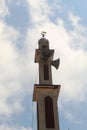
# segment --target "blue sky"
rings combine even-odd
[[[38,48],[38,41],[41,37],[41,31],[47,31],[46,37],[50,43],[50,48],[55,49],[54,59],[60,58],[61,63],[58,71],[52,68],[53,76],[53,84],[61,84],[61,89],[58,101],[59,109],[60,130],[87,130],[87,115],[86,117],[87,109],[87,78],[86,80],[87,74],[87,14],[86,16],[87,9],[86,4],[87,6],[87,0],[43,0],[0,0],[0,130],[37,130],[36,123],[36,104],[32,102],[32,97],[34,84],[38,82],[38,65],[34,63],[35,49]]]

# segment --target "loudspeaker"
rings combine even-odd
[[[51,64],[52,65],[57,69],[58,69],[60,63],[60,59],[59,59],[52,61]]]

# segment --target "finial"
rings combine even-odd
[[[44,39],[44,36],[45,38],[46,32],[42,31],[41,34]]]

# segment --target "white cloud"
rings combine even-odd
[[[13,126],[13,127],[3,124],[1,125],[0,126],[0,130],[32,130],[31,128],[27,128],[20,126],[22,127],[17,127]]]
[[[26,1],[24,0],[7,0],[7,2],[9,5],[14,4],[18,6],[26,6]]]
[[[17,104],[15,104],[15,100],[13,100],[13,98],[19,96],[19,94],[23,93],[23,88],[22,83],[20,79],[21,79],[20,68],[20,56],[19,54],[15,43],[18,38],[20,35],[20,33],[19,32],[2,21],[0,21],[0,114],[3,115],[9,115],[13,113],[15,109],[15,112],[20,110],[20,111],[22,110],[21,105],[20,96],[18,99]],[[10,99],[11,97],[12,103],[10,103],[8,99]],[[10,105],[14,104],[13,105],[13,106]]]
[[[23,112],[24,110],[21,102],[23,101],[15,99],[15,101],[13,103],[13,108],[15,112],[16,110],[16,113]]]
[[[9,9],[8,8],[5,3],[7,1],[5,0],[0,0],[0,18],[4,18],[6,15],[10,15]]]
[[[42,1],[38,0],[34,1],[35,0],[29,1],[31,0],[27,0],[28,4],[29,8],[28,6],[30,17],[31,15],[31,23],[32,21],[35,25],[36,22],[36,24],[40,24],[44,22],[45,23],[48,19],[49,21],[48,14],[49,16],[51,9],[50,11],[50,6],[49,8],[48,4],[46,0],[40,0]]]
[[[76,16],[74,16],[70,11],[69,15],[69,19],[72,25],[73,28],[74,29],[69,32],[70,33],[71,45],[72,47],[78,49],[82,49],[87,50],[87,40],[86,36],[87,32],[87,28],[82,25],[81,25],[80,21],[81,21],[80,17]]]
[[[76,119],[75,115],[74,115],[68,111],[67,113],[66,111],[65,118],[71,122],[72,122],[76,124],[82,124],[82,121],[80,119]]]
[[[79,25],[79,21],[82,19],[78,16],[74,16],[70,11],[69,13],[69,19],[74,27],[77,29],[78,28],[79,28],[81,27],[77,25]]]

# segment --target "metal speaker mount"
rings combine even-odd
[[[60,59],[59,59],[52,61],[51,64],[52,65],[57,69],[58,69],[60,63]]]

